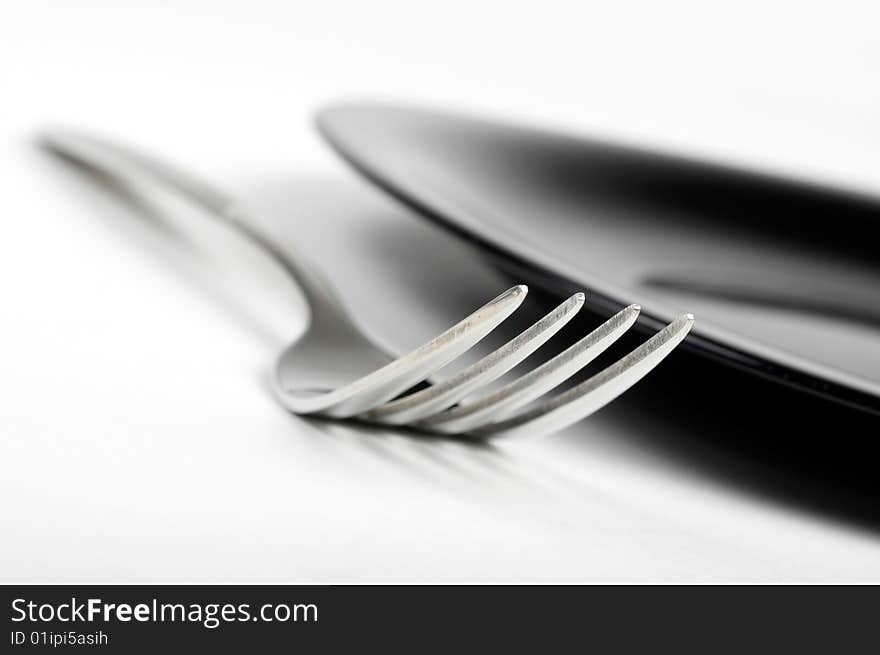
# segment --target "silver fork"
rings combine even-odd
[[[124,181],[152,181],[208,211],[254,243],[286,271],[300,287],[310,308],[311,318],[305,333],[281,353],[275,365],[274,388],[279,401],[292,412],[410,427],[429,432],[485,439],[507,436],[548,434],[582,419],[618,397],[662,361],[685,337],[695,321],[691,314],[681,316],[617,362],[566,391],[546,399],[537,400],[579,371],[618,339],[635,321],[641,309],[635,304],[627,307],[565,350],[504,387],[473,399],[472,395],[525,360],[575,316],[584,303],[584,294],[576,293],[515,338],[449,378],[401,396],[406,391],[430,377],[480,341],[519,307],[528,292],[524,284],[507,290],[429,342],[396,359],[371,342],[348,313],[334,288],[304,256],[291,256],[258,231],[230,197],[181,170],[130,149],[77,132],[56,130],[44,135],[42,141],[49,150],[80,165]]]

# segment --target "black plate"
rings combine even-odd
[[[586,291],[592,307],[608,313],[635,301],[642,306],[641,328],[654,330],[686,310],[698,316],[696,326],[684,345],[694,352],[874,413],[880,411],[880,204],[873,198],[779,177],[608,143],[416,108],[358,104],[331,107],[318,114],[318,128],[331,145],[362,174],[426,216],[484,248],[530,282],[558,292]]]

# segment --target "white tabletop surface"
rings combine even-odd
[[[732,3],[725,9],[703,3],[440,3],[376,2],[67,3],[6,2],[0,10],[0,170],[5,210],[0,250],[0,582],[880,582],[880,536],[843,522],[727,483],[640,448],[603,412],[555,437],[480,448],[310,422],[281,411],[266,388],[272,358],[303,324],[304,307],[282,284],[253,293],[257,261],[193,253],[130,209],[36,149],[31,139],[41,127],[59,124],[87,127],[146,146],[203,172],[250,204],[281,243],[307,248],[324,263],[372,334],[396,349],[415,345],[496,293],[506,281],[450,237],[423,223],[353,176],[314,135],[309,116],[322,102],[347,97],[397,98],[465,108],[700,153],[870,190],[880,188],[880,87],[876,83],[878,12],[868,3],[818,8],[808,3]]]

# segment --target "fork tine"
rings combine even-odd
[[[334,390],[324,393],[301,397],[282,389],[278,390],[279,399],[295,413],[314,413],[335,418],[348,418],[365,412],[387,401],[426,378],[472,347],[493,330],[519,307],[528,291],[526,285],[517,285],[503,293],[435,338],[375,371]]]
[[[545,363],[493,393],[473,402],[454,407],[424,421],[421,425],[432,431],[450,434],[466,432],[507,416],[559,385],[580,370],[605,350],[633,325],[640,312],[639,305],[630,305],[574,344]]]
[[[365,419],[392,425],[400,425],[417,421],[445,410],[476,389],[496,379],[523,361],[561,329],[584,305],[584,293],[576,293],[540,320],[514,338],[449,379],[380,406],[363,415]]]
[[[478,438],[489,439],[522,435],[539,436],[560,430],[586,417],[612,401],[641,379],[670,354],[689,332],[694,322],[693,314],[685,314],[664,328],[643,344],[613,364],[574,387],[542,403],[537,407],[512,418],[471,431],[470,435]]]

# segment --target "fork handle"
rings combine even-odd
[[[74,130],[60,129],[44,132],[40,140],[41,144],[50,151],[74,163],[125,181],[151,181],[202,208],[231,227],[258,247],[284,269],[300,288],[309,304],[312,325],[331,326],[337,331],[342,323],[352,325],[352,320],[333,287],[307,259],[298,254],[292,257],[259,231],[232,197],[200,179],[173,165],[127,147]]]

